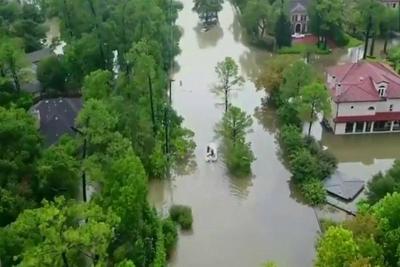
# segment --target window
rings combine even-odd
[[[355,132],[359,132],[357,133],[363,132],[364,126],[364,122],[357,122],[356,125]]]
[[[376,109],[375,108],[374,106],[373,106],[371,106],[367,109],[371,111]]]
[[[354,109],[354,106],[349,107],[352,109]]]
[[[371,130],[372,122],[366,122],[366,125],[365,132],[370,132]]]
[[[393,111],[393,105],[392,103],[389,107],[389,111]]]
[[[346,125],[345,129],[345,133],[352,133],[353,131],[354,125],[355,124],[351,122],[347,122]]]
[[[385,95],[385,89],[383,88],[379,88],[378,92],[380,97],[384,97]]]

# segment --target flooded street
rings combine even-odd
[[[150,190],[150,198],[159,209],[168,208],[172,203],[188,205],[192,207],[194,217],[193,232],[181,233],[176,253],[171,260],[171,265],[181,267],[203,267],[207,266],[230,267],[256,267],[268,260],[276,261],[280,266],[308,267],[312,265],[314,254],[314,246],[319,227],[313,209],[297,202],[292,198],[288,182],[291,175],[280,162],[275,135],[274,115],[260,110],[261,102],[264,92],[257,92],[253,82],[262,65],[271,55],[267,52],[257,50],[246,45],[242,38],[242,32],[234,10],[229,3],[225,3],[223,11],[219,14],[220,25],[207,32],[202,32],[197,15],[191,11],[193,4],[191,0],[186,0],[177,22],[182,29],[183,36],[180,42],[182,53],[177,57],[178,71],[174,76],[173,95],[173,104],[178,113],[184,117],[186,126],[194,131],[197,147],[195,153],[197,166],[191,173],[174,177],[171,182],[153,181]],[[247,136],[257,159],[252,166],[253,174],[251,178],[238,179],[227,176],[225,167],[222,161],[212,164],[206,163],[204,159],[205,146],[215,138],[214,126],[221,119],[223,112],[222,98],[215,95],[211,90],[216,80],[214,68],[217,62],[221,61],[227,56],[234,58],[239,65],[246,82],[239,91],[232,96],[232,102],[247,111],[254,118],[253,131]]]

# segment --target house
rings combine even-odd
[[[335,134],[359,134],[391,132],[400,132],[400,76],[395,71],[385,64],[376,62],[361,61],[357,63],[352,63],[336,66],[328,69],[326,84],[331,95],[332,113],[332,118],[328,121]]]
[[[33,106],[30,111],[33,115],[37,117],[38,125],[41,133],[44,137],[46,145],[51,145],[57,142],[60,137],[65,134],[73,134],[71,127],[73,127],[75,123],[75,119],[82,107],[82,102],[81,98],[55,98],[51,99],[42,100]]]
[[[303,34],[308,32],[309,30],[309,25],[308,7],[310,0],[292,0],[289,4],[289,11],[293,34]]]
[[[42,89],[42,87],[39,81],[37,80],[36,75],[37,67],[40,62],[44,59],[54,55],[53,51],[49,48],[45,48],[26,54],[27,59],[31,64],[31,71],[33,76],[31,80],[29,82],[23,83],[20,88],[24,91],[35,95],[40,93]]]
[[[383,4],[387,6],[388,7],[395,8],[399,7],[400,4],[400,0],[381,0]]]

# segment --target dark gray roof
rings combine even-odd
[[[324,186],[327,192],[340,198],[349,201],[353,199],[363,190],[364,186],[364,181],[356,178],[349,177],[341,172],[337,171],[324,181]]]
[[[35,64],[48,57],[55,54],[53,52],[50,48],[44,48],[27,54],[27,56],[30,61]]]
[[[34,80],[28,83],[25,83],[21,85],[21,90],[26,92],[34,94],[39,93],[40,93],[41,89],[42,89],[41,84],[38,80],[34,79]]]
[[[74,126],[76,117],[80,110],[82,106],[82,102],[81,98],[56,98],[50,99],[42,100],[32,107],[31,110],[32,114],[36,115],[40,121],[40,131],[44,137],[47,145],[55,144],[63,134],[72,134],[71,126]]]
[[[301,12],[307,12],[308,7],[310,2],[310,0],[288,0],[290,1],[289,6],[290,13]]]

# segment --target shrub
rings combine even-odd
[[[292,105],[285,103],[278,108],[277,113],[279,120],[279,122],[283,125],[292,124],[298,126],[302,125],[298,115],[298,112],[294,105]]]
[[[37,78],[41,83],[46,91],[53,90],[57,92],[63,92],[65,87],[66,78],[67,74],[64,66],[60,59],[56,56],[50,56],[39,63],[37,70]]]
[[[316,45],[305,44],[297,43],[295,44],[294,44],[290,47],[283,47],[278,50],[278,54],[305,54],[310,53],[322,55],[329,54],[331,53],[331,50],[329,49],[318,48]]]
[[[295,182],[302,183],[316,177],[320,177],[320,172],[318,159],[310,153],[307,149],[303,148],[293,154],[290,159],[290,163],[291,169]]]
[[[164,244],[167,254],[169,255],[176,244],[178,239],[178,236],[176,224],[174,222],[171,218],[167,218],[162,221],[162,230],[164,238]]]
[[[247,176],[251,174],[251,164],[255,158],[253,153],[250,147],[250,143],[246,143],[243,141],[239,141],[234,144],[226,140],[224,145],[226,146],[224,155],[226,163],[228,169],[231,174],[237,177],[242,177]]]
[[[190,207],[182,205],[173,205],[170,209],[169,211],[171,220],[177,223],[183,230],[187,230],[191,229],[193,220],[192,216],[192,212]]]
[[[281,142],[283,147],[284,151],[289,155],[299,150],[304,147],[304,144],[302,136],[299,128],[293,125],[286,125],[284,126],[283,126],[279,136]]]
[[[321,182],[316,179],[310,179],[310,180],[301,185],[301,190],[305,200],[310,204],[315,205],[323,204],[325,202],[326,198],[326,191]]]

